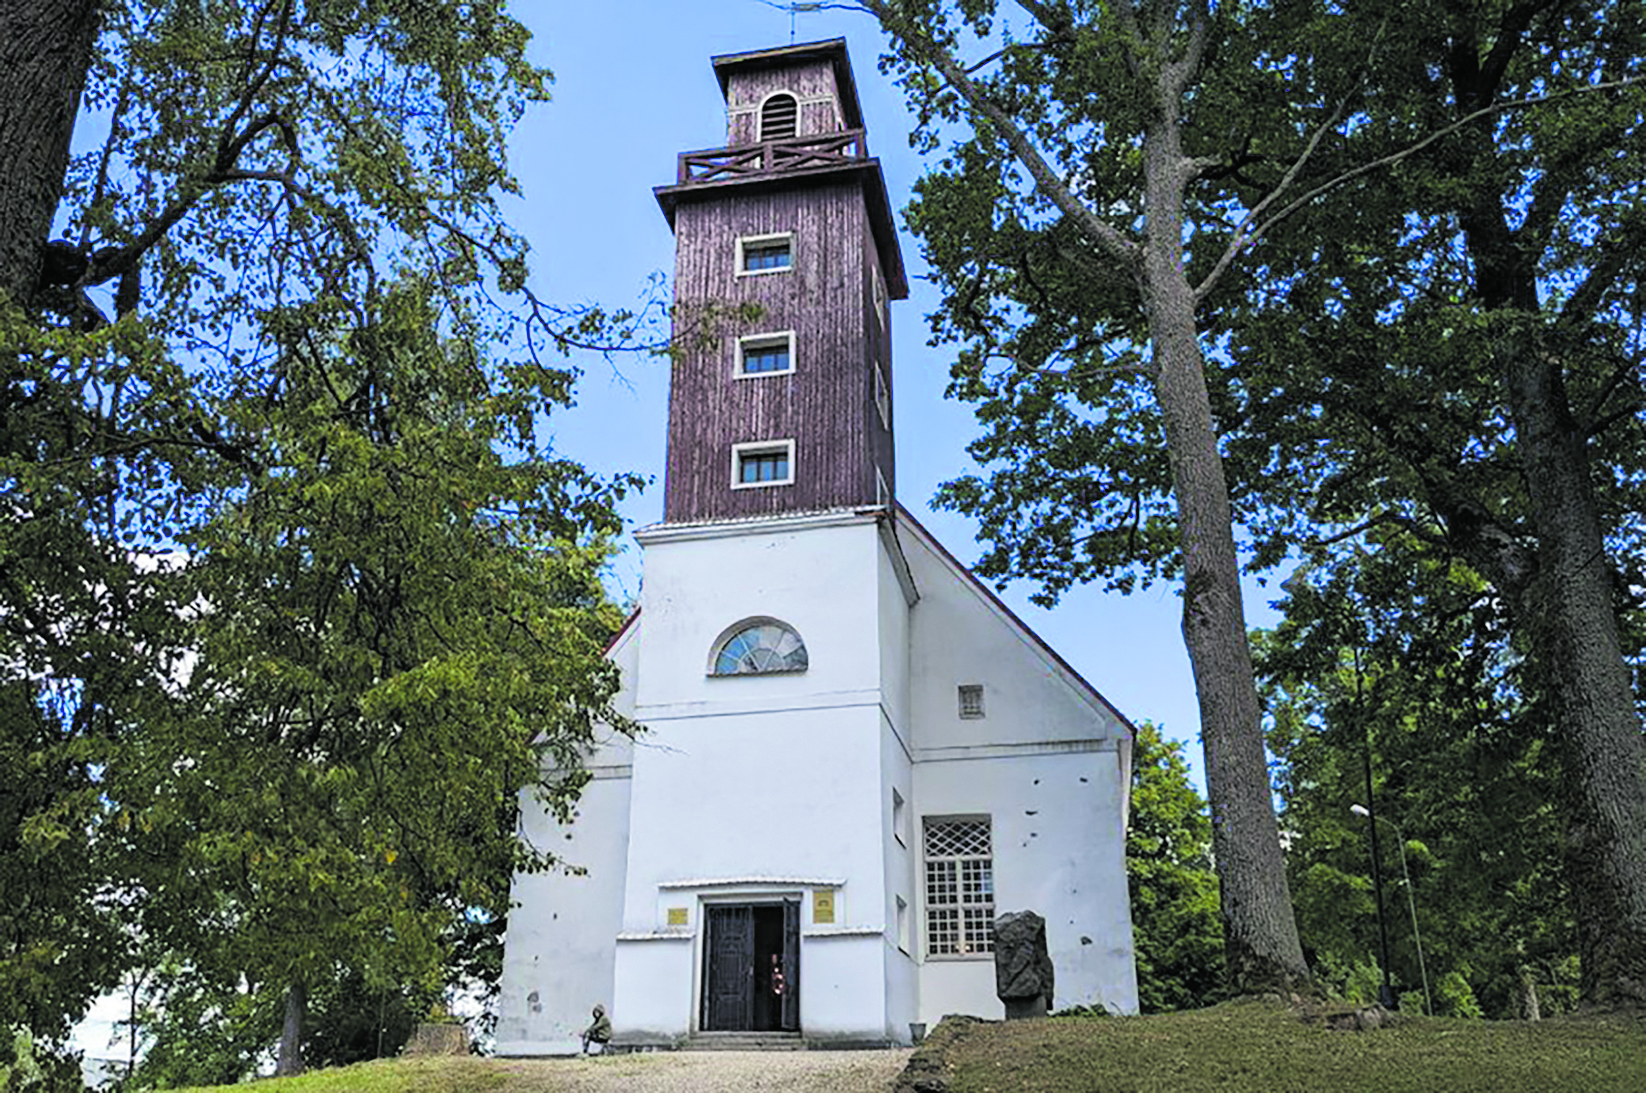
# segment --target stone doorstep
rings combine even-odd
[[[677,1040],[614,1040],[607,1048],[608,1054],[630,1054],[663,1051],[783,1051],[810,1050],[884,1050],[900,1046],[888,1040],[806,1038],[802,1033],[786,1032],[698,1032]]]
[[[798,1032],[765,1031],[761,1032],[701,1032],[691,1035],[681,1046],[681,1050],[698,1051],[730,1050],[751,1051],[803,1050],[808,1046]]]

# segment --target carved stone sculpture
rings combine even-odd
[[[1005,1003],[1007,1020],[1046,1016],[1050,1009],[1054,991],[1054,968],[1047,947],[1045,919],[1031,911],[1004,914],[996,919],[994,947],[998,997]]]

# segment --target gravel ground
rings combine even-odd
[[[888,1093],[911,1053],[910,1049],[846,1051],[703,1051],[650,1053],[592,1058],[510,1061],[499,1068],[550,1093],[780,1093]]]

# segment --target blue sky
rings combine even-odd
[[[536,32],[534,57],[556,73],[554,102],[530,112],[517,131],[511,154],[526,197],[509,213],[534,246],[535,289],[558,302],[629,306],[644,292],[648,277],[672,272],[673,238],[652,196],[651,187],[673,182],[677,152],[724,145],[723,101],[710,66],[711,56],[788,44],[790,16],[756,0],[607,0],[595,3],[522,3],[517,12]],[[1011,586],[1002,595],[1008,604],[1132,720],[1152,719],[1176,738],[1185,739],[1197,782],[1201,781],[1198,714],[1179,625],[1180,602],[1174,590],[1160,585],[1127,597],[1077,589],[1049,612],[1028,603],[1028,586]],[[964,562],[979,556],[974,522],[929,508],[939,483],[973,469],[964,447],[977,431],[968,407],[942,398],[952,350],[928,347],[925,317],[938,303],[914,238],[901,236],[912,297],[893,307],[899,498]],[[552,423],[556,449],[604,471],[634,470],[654,478],[653,486],[625,507],[633,526],[660,519],[668,370],[661,360],[631,357],[611,364],[596,358],[585,361],[578,407]],[[795,41],[846,37],[874,154],[880,158],[894,208],[904,205],[924,162],[907,147],[910,122],[901,94],[875,67],[883,41],[869,17],[842,10],[799,15]],[[639,587],[638,549],[629,543],[616,577],[629,595]],[[1248,581],[1248,621],[1272,625],[1267,593]]]

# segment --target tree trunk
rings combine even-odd
[[[1213,825],[1215,865],[1219,879],[1229,981],[1241,994],[1307,989],[1309,974],[1296,930],[1268,774],[1259,702],[1247,638],[1228,491],[1205,379],[1205,361],[1196,330],[1194,294],[1183,269],[1181,213],[1187,169],[1174,120],[1168,117],[1151,133],[1145,149],[1148,220],[1142,283],[1155,369],[1155,391],[1162,413],[1179,521],[1184,572],[1183,632],[1195,679]]]
[[[1592,1007],[1646,1006],[1646,748],[1618,632],[1610,569],[1592,489],[1585,432],[1570,412],[1560,361],[1531,337],[1517,337],[1506,353],[1505,374],[1521,465],[1538,542],[1538,581],[1531,618],[1537,656],[1554,691],[1566,757],[1568,850],[1580,935],[1583,1003]]]
[[[284,1018],[275,1075],[286,1076],[301,1074],[305,1068],[301,1049],[304,1025],[306,1017],[306,986],[300,983],[289,986],[285,1000]]]
[[[1609,562],[1593,491],[1586,424],[1573,417],[1565,386],[1562,360],[1534,329],[1542,320],[1535,262],[1551,240],[1511,226],[1506,179],[1459,211],[1479,301],[1515,325],[1500,342],[1501,365],[1516,452],[1537,545],[1532,577],[1508,596],[1516,628],[1527,638],[1535,663],[1552,692],[1563,746],[1568,845],[1567,861],[1579,929],[1584,1005],[1601,1007],[1646,1005],[1646,744],[1619,638]],[[1505,67],[1480,66],[1465,48],[1450,61],[1455,98],[1462,110],[1491,102],[1500,92]],[[1476,171],[1491,179],[1498,151],[1491,122],[1476,128]],[[1563,173],[1548,171],[1543,185],[1570,185]]]
[[[8,0],[0,6],[0,175],[6,182],[0,189],[0,295],[27,302],[37,285],[41,245],[47,240],[62,193],[74,123],[89,68],[98,22],[98,0]]]

